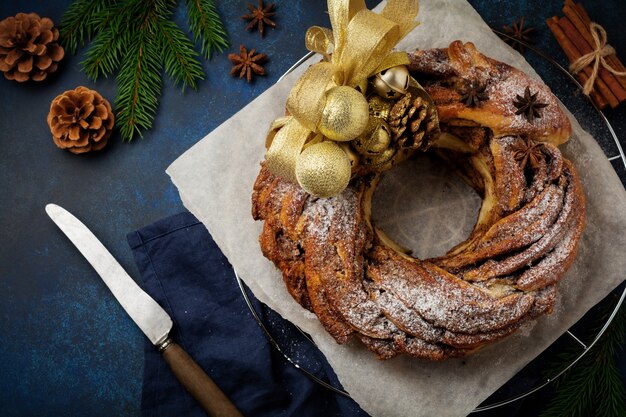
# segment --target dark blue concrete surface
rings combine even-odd
[[[0,264],[0,353],[0,408],[2,416],[138,416],[142,373],[142,334],[126,316],[94,271],[46,216],[44,205],[52,201],[72,211],[87,224],[128,271],[137,278],[137,271],[125,239],[125,233],[184,210],[176,190],[163,171],[176,157],[274,83],[281,74],[306,52],[302,42],[305,28],[313,24],[328,25],[324,0],[278,1],[278,30],[269,30],[264,39],[243,30],[245,23],[239,19],[247,1],[218,1],[232,44],[227,52],[236,51],[241,43],[269,55],[268,74],[250,85],[229,76],[230,64],[224,53],[203,64],[207,74],[198,91],[181,92],[166,80],[154,128],[133,143],[123,143],[115,133],[104,153],[78,156],[56,149],[45,121],[50,102],[57,94],[83,84],[96,89],[113,102],[115,93],[115,79],[91,82],[79,71],[81,56],[66,56],[57,73],[44,83],[21,85],[0,78],[0,189],[2,193]],[[471,0],[488,23],[497,28],[524,14],[528,23],[537,27],[538,45],[563,63],[565,59],[543,22],[546,18],[559,12],[561,1]],[[531,63],[599,141],[608,156],[617,155],[617,149],[588,105],[552,67],[527,52]],[[626,33],[622,30],[626,12],[623,0],[609,0],[585,5],[594,19],[604,24],[620,56],[626,59]],[[0,1],[0,19],[22,11],[34,11],[58,22],[69,0]],[[626,138],[626,105],[607,114],[621,138]],[[542,402],[534,401],[528,408],[513,407],[508,414],[535,415]],[[625,183],[626,172],[621,161],[612,162]],[[180,9],[176,17],[183,22],[185,12]]]

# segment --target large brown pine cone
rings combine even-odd
[[[59,148],[66,149],[73,153],[78,154],[103,149],[111,134],[114,123],[114,116],[110,103],[96,91],[80,86],[73,90],[69,90],[58,96],[52,102],[47,120],[55,143]]]
[[[37,13],[18,13],[17,15],[0,21],[0,69],[7,79],[22,82],[29,80],[40,81],[44,80],[48,74],[56,71],[59,62],[64,56],[64,49],[57,42],[60,32],[55,28],[52,20],[48,18],[41,18]]]

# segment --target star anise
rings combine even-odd
[[[529,136],[519,136],[515,144],[512,145],[513,158],[519,163],[522,170],[526,168],[527,165],[534,169],[538,168],[540,161],[545,157],[543,151],[543,144],[533,141]]]
[[[255,54],[256,50],[252,49],[248,52],[246,48],[241,44],[239,54],[230,53],[228,57],[234,65],[230,72],[232,76],[238,74],[240,79],[246,76],[247,82],[251,82],[253,74],[261,75],[265,75],[265,70],[260,64],[268,57],[264,54]]]
[[[534,122],[535,118],[540,118],[541,114],[539,110],[548,106],[548,103],[542,103],[537,101],[537,97],[538,93],[532,94],[528,85],[525,89],[524,96],[516,95],[516,99],[512,102],[517,109],[515,115],[523,114],[530,123]]]
[[[479,105],[481,101],[489,100],[489,96],[486,92],[486,84],[481,84],[477,81],[473,81],[465,84],[459,91],[461,95],[461,99],[460,101],[469,107],[474,107]]]
[[[519,21],[515,21],[509,26],[503,26],[502,28],[506,34],[507,34],[511,37],[503,37],[504,40],[512,47],[522,53],[525,51],[525,47],[523,43],[530,44],[533,42],[531,35],[535,28],[531,27],[524,28],[524,16]]]
[[[250,4],[246,4],[251,13],[242,16],[242,19],[246,20],[249,22],[245,30],[250,30],[257,27],[261,37],[264,37],[264,31],[265,25],[275,28],[277,24],[270,18],[276,14],[274,10],[276,5],[272,3],[265,6],[263,0],[259,0],[259,4],[257,8]]]

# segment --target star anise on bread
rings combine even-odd
[[[514,115],[524,114],[529,123],[533,123],[536,118],[540,118],[541,114],[539,110],[548,106],[548,103],[542,103],[537,101],[537,97],[538,93],[532,94],[528,85],[525,89],[524,96],[516,95],[516,99],[512,102],[517,109]]]
[[[486,91],[486,85],[482,84],[477,81],[472,81],[467,83],[466,83],[460,88],[459,92],[461,96],[460,101],[469,107],[473,107],[478,106],[480,102],[490,99]]]
[[[511,146],[513,157],[520,165],[520,167],[523,171],[528,165],[534,169],[538,168],[541,160],[545,158],[543,150],[543,143],[533,141],[529,136],[519,136],[517,141]]]
[[[532,42],[531,34],[535,29],[532,27],[524,27],[524,16],[519,21],[515,21],[509,26],[503,26],[502,28],[506,34],[511,37],[502,37],[510,46],[517,50],[521,53],[523,53],[525,49],[525,45],[522,43],[531,44]]]
[[[265,6],[263,0],[259,0],[259,4],[257,8],[250,4],[246,4],[251,13],[242,16],[242,19],[249,21],[246,30],[257,28],[261,36],[264,37],[264,31],[265,25],[275,28],[276,24],[271,18],[276,14],[274,10],[276,5],[272,3]]]
[[[246,76],[247,83],[252,81],[253,74],[261,75],[265,75],[265,69],[260,64],[268,58],[265,54],[255,54],[256,50],[252,49],[249,51],[241,44],[239,54],[232,53],[227,56],[233,64],[233,68],[231,70],[231,75],[235,75],[239,74],[240,79]]]

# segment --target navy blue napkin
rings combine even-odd
[[[344,416],[367,417],[366,413],[353,401],[335,393],[313,381],[290,363],[271,345],[253,317],[237,284],[232,267],[216,245],[204,225],[189,213],[181,213],[131,233],[127,237],[143,280],[143,287],[171,316],[174,322],[173,338],[190,354],[246,416],[299,416]],[[150,343],[146,341],[142,405],[143,415],[152,417],[187,416],[205,416],[204,412],[174,377],[160,355]],[[253,306],[274,336],[280,336],[279,344],[299,358],[299,363],[319,378],[340,387],[336,376],[322,354],[292,325],[256,299],[249,292]]]

